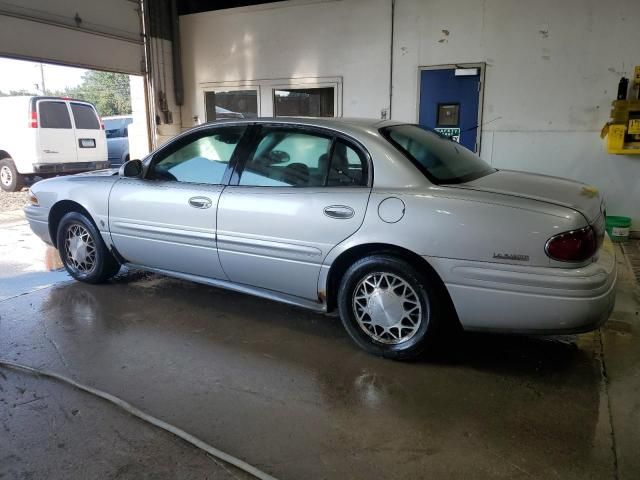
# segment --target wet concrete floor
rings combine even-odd
[[[108,284],[95,286],[69,281],[64,273],[45,271],[56,266],[43,245],[16,245],[27,227],[18,221],[0,229],[0,358],[56,371],[118,396],[140,408],[281,479],[509,478],[628,479],[640,477],[640,337],[637,286],[623,256],[619,300],[611,320],[603,330],[582,335],[543,338],[472,334],[444,340],[440,352],[418,363],[399,363],[372,357],[353,346],[337,319],[256,298],[142,272],[126,271]],[[248,478],[233,468],[222,465],[191,446],[97,399],[54,381],[0,368],[0,478]]]

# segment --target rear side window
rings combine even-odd
[[[71,123],[66,103],[61,101],[41,101],[39,104],[39,122],[41,128],[68,129],[71,129]]]
[[[84,104],[75,103],[71,103],[71,108],[73,113],[75,124],[77,129],[100,129],[100,124],[98,119],[94,110],[91,106]]]
[[[358,152],[341,140],[337,140],[333,148],[327,179],[327,186],[333,187],[342,186],[366,186],[368,177],[366,159]]]

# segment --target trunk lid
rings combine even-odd
[[[570,208],[579,212],[591,223],[599,217],[603,208],[602,200],[597,188],[586,184],[558,177],[508,170],[499,170],[494,173],[472,181],[454,186],[461,188],[476,190],[546,202]]]

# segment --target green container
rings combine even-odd
[[[629,217],[619,216],[606,216],[606,230],[610,237],[612,241],[617,242],[626,242],[629,238],[631,224],[631,220]]]

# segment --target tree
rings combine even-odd
[[[83,77],[83,82],[76,87],[69,88],[61,95],[87,101],[94,104],[98,112],[101,116],[122,115],[131,113],[131,104],[129,78],[128,75],[108,72],[96,71],[87,71]]]

